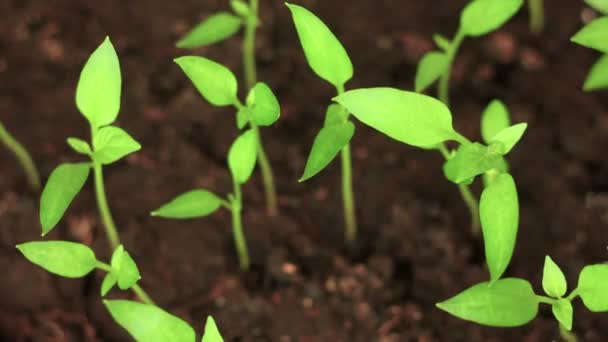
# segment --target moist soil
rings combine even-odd
[[[0,4],[0,118],[32,153],[44,180],[60,162],[83,160],[64,143],[67,136],[88,138],[88,126],[74,106],[74,91],[83,62],[107,34],[111,36],[121,60],[123,80],[122,108],[118,123],[141,142],[143,150],[105,169],[107,195],[124,244],[138,263],[143,277],[141,284],[160,306],[190,322],[200,334],[207,314],[214,315],[227,341],[550,341],[559,339],[557,326],[547,305],[543,305],[537,318],[525,327],[505,329],[483,327],[457,319],[437,309],[435,304],[488,277],[481,239],[470,234],[468,213],[455,186],[444,179],[440,154],[412,148],[387,138],[359,123],[353,142],[354,183],[360,234],[355,246],[344,245],[339,166],[337,162],[309,181],[298,183],[310,147],[335,90],[313,74],[306,63],[287,9],[280,1],[261,1],[262,22],[257,42],[259,77],[274,89],[282,104],[282,117],[275,126],[263,129],[264,142],[274,170],[280,199],[280,217],[267,217],[258,173],[244,188],[245,204],[243,221],[253,263],[251,272],[239,273],[231,235],[229,213],[223,211],[198,220],[174,221],[150,217],[149,212],[181,192],[203,187],[224,195],[232,189],[225,156],[236,134],[234,110],[209,106],[171,59],[184,54],[204,55],[222,62],[241,75],[240,37],[192,52],[174,48],[175,41],[205,16],[228,7],[228,1],[67,1],[4,0]],[[583,265],[607,261],[608,161],[604,154],[608,141],[608,98],[605,93],[583,93],[580,86],[598,54],[570,43],[569,38],[592,13],[576,0],[554,0],[546,11],[547,27],[539,37],[530,33],[525,9],[499,33],[465,41],[454,67],[451,98],[455,125],[464,135],[479,141],[479,117],[488,101],[498,97],[510,107],[514,122],[529,122],[528,132],[509,157],[518,188],[521,208],[519,236],[513,261],[506,275],[527,278],[540,294],[543,259],[549,253],[565,271],[571,289]],[[0,155],[0,341],[129,341],[129,337],[111,319],[99,300],[100,272],[81,279],[64,279],[49,274],[25,260],[13,246],[26,241],[39,240],[38,194],[28,189],[25,178],[6,149]],[[420,1],[307,1],[299,1],[322,17],[344,44],[355,65],[355,77],[346,87],[391,86],[412,90],[417,60],[432,47],[432,33],[453,34],[464,0]],[[101,260],[107,260],[110,253],[97,213],[92,184],[88,183],[48,239],[67,239],[92,245]],[[592,314],[576,299],[574,328],[583,342],[608,340],[608,315]],[[114,290],[110,298],[133,298],[131,293]]]

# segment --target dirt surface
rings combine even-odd
[[[358,123],[353,145],[355,190],[361,232],[358,246],[344,247],[338,162],[307,183],[298,183],[308,152],[334,90],[316,77],[306,65],[289,13],[280,1],[262,1],[262,25],[258,39],[259,78],[274,88],[283,107],[279,124],[262,132],[276,176],[282,216],[266,218],[259,175],[245,187],[244,225],[254,264],[247,275],[238,271],[230,230],[230,216],[224,211],[200,220],[175,221],[153,218],[147,213],[183,191],[203,187],[225,195],[231,186],[225,155],[236,134],[233,110],[208,106],[171,59],[184,54],[202,54],[226,64],[240,76],[240,37],[193,53],[173,48],[174,42],[203,17],[228,6],[228,1],[213,0],[151,1],[39,1],[3,0],[0,4],[0,119],[31,151],[44,179],[59,162],[81,160],[64,142],[69,135],[88,139],[88,127],[74,106],[75,87],[82,64],[107,33],[112,38],[121,61],[123,77],[122,108],[118,123],[141,142],[143,150],[106,169],[107,194],[124,244],[141,268],[143,286],[163,308],[190,321],[200,334],[207,314],[214,315],[227,341],[549,341],[558,339],[558,330],[549,308],[543,305],[538,318],[524,328],[493,329],[461,321],[438,310],[433,304],[487,278],[481,241],[469,234],[467,212],[454,185],[443,178],[439,153],[415,149],[390,140]],[[479,114],[491,99],[500,98],[508,105],[516,122],[529,122],[528,132],[509,158],[520,195],[521,219],[518,243],[508,275],[529,279],[539,294],[543,260],[548,253],[563,267],[572,288],[583,265],[607,261],[608,161],[604,154],[608,141],[608,98],[605,93],[585,94],[580,90],[587,71],[598,55],[568,42],[586,14],[580,0],[554,0],[547,10],[547,28],[540,38],[529,33],[525,10],[497,34],[465,42],[454,67],[452,93],[455,127],[470,138],[479,140]],[[129,341],[128,336],[110,319],[99,299],[100,272],[82,279],[61,279],[28,263],[13,246],[18,243],[39,239],[38,194],[28,190],[23,174],[6,150],[0,150],[0,341]],[[464,0],[410,1],[297,1],[319,14],[341,39],[353,60],[356,75],[347,88],[384,85],[412,89],[416,62],[431,47],[433,33],[453,34]],[[89,182],[48,239],[71,239],[92,245],[101,260],[109,255]],[[583,342],[608,340],[608,315],[590,313],[576,300],[574,328]],[[113,290],[111,298],[133,296]]]

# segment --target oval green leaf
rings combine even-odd
[[[608,279],[608,265],[604,264],[597,264],[584,267],[579,276],[578,286],[577,290],[584,304],[590,311],[597,312],[603,312],[608,311],[608,293],[607,289]]]
[[[443,168],[446,178],[457,184],[467,184],[473,180],[473,178],[490,170],[495,169],[500,170],[503,165],[502,159],[500,154],[493,152],[493,150],[479,143],[463,143],[458,149],[452,158],[446,161]]]
[[[573,330],[572,329],[573,317],[573,309],[572,304],[569,300],[565,299],[560,299],[552,304],[552,311],[555,317],[561,324],[565,328],[569,331]]]
[[[92,53],[81,72],[76,92],[76,104],[79,110],[87,119],[93,127],[98,127],[110,124],[116,120],[120,108],[121,88],[121,72],[118,57],[110,40],[107,36],[103,43]]]
[[[79,163],[75,164],[67,163],[59,166],[51,173],[42,193],[40,203],[40,220],[42,228],[42,236],[46,235],[49,231],[53,229],[62,217],[76,195],[79,193],[87,179],[90,171],[90,164],[86,163]]]
[[[482,193],[480,201],[480,220],[482,228],[486,259],[491,277],[491,282],[496,282],[503,274],[510,262],[516,242],[519,219],[519,210],[517,190],[513,178],[508,173],[504,173],[497,176]]]
[[[228,153],[228,164],[230,171],[237,183],[242,184],[246,183],[250,177],[256,164],[257,156],[257,138],[255,132],[250,129],[238,137],[232,145]]]
[[[79,278],[84,276],[91,272],[97,265],[97,261],[94,253],[88,246],[78,243],[63,241],[42,241],[38,242],[29,242],[15,246],[28,260],[50,272],[68,278]]]
[[[202,342],[222,342],[224,341],[215,322],[215,321],[212,316],[208,316],[208,317],[206,321],[204,333],[202,338]]]
[[[232,105],[238,102],[237,93],[237,81],[233,73],[227,68],[220,64],[205,58],[196,56],[184,56],[174,60],[192,82],[201,95],[210,103],[215,106],[225,106]]]
[[[102,283],[100,291],[101,297],[105,297],[110,290],[116,285],[117,279],[114,273],[110,272],[111,273],[107,273],[102,282]]]
[[[195,333],[191,326],[180,318],[176,317],[153,305],[140,303],[126,300],[106,300],[104,303],[114,320],[121,326],[128,331],[131,336],[138,342],[195,342]]]
[[[481,134],[484,142],[489,144],[496,134],[505,129],[511,125],[510,115],[508,109],[502,101],[498,100],[493,100],[486,108],[482,114],[481,123]]]
[[[513,327],[525,325],[536,317],[538,310],[538,300],[529,282],[523,279],[513,278],[507,278],[496,281],[492,285],[488,282],[480,283],[443,302],[436,304],[439,308],[461,319],[474,322],[479,324],[497,327]]]
[[[416,92],[421,92],[425,90],[439,78],[445,70],[447,65],[448,60],[447,56],[443,53],[435,51],[425,54],[419,63],[417,68],[415,80],[415,88]]]
[[[314,176],[326,167],[336,156],[350,141],[354,133],[355,127],[353,123],[349,121],[323,127],[316,136],[302,176],[299,181],[302,182]]]
[[[552,297],[557,298],[562,297],[566,293],[567,289],[567,284],[566,279],[563,273],[557,264],[552,260],[550,256],[546,256],[545,259],[543,274],[542,283],[543,288],[546,294]]]
[[[221,199],[213,193],[205,190],[192,190],[176,197],[166,204],[151,213],[151,215],[165,218],[184,219],[188,219],[202,217],[209,215],[217,210],[221,205]]]
[[[608,15],[594,20],[585,26],[572,37],[571,41],[580,45],[606,53],[608,53]]]
[[[586,79],[583,88],[586,91],[592,91],[606,89],[608,88],[608,54],[604,54],[592,67],[589,74]]]
[[[238,32],[242,24],[242,19],[239,17],[226,12],[220,12],[209,17],[200,23],[175,45],[179,48],[192,49],[209,45],[226,40]]]
[[[279,119],[280,113],[280,105],[274,94],[267,84],[259,81],[251,90],[248,95],[246,101],[248,109],[249,107],[251,120],[258,126],[270,126]]]
[[[433,40],[437,46],[438,47],[442,50],[447,51],[450,49],[451,43],[449,39],[444,36],[440,34],[433,34]]]
[[[434,146],[449,140],[458,140],[459,136],[452,127],[452,118],[449,109],[441,102],[431,97],[413,92],[403,91],[392,88],[366,88],[348,91],[334,98],[334,100],[343,106],[359,120],[365,124],[396,140],[413,146],[422,147]]]
[[[286,3],[292,15],[299,38],[309,65],[318,76],[338,88],[342,88],[346,82],[352,78],[353,74],[353,68],[352,63],[346,51],[340,42],[325,24],[315,15],[306,9],[300,6]]]
[[[491,139],[490,143],[493,144],[498,142],[501,143],[501,148],[498,149],[498,153],[504,155],[509,153],[512,149],[519,141],[527,128],[527,123],[520,123],[515,125],[508,127],[502,130]]]
[[[249,15],[250,11],[249,6],[248,4],[241,0],[231,0],[230,4],[233,11],[238,15],[244,18],[245,18]]]
[[[464,9],[461,15],[460,21],[461,29],[466,35],[473,36],[480,36],[491,32],[499,28],[518,12],[523,4],[523,0],[472,0]]]
[[[94,134],[93,142],[94,152],[93,158],[98,162],[105,164],[110,164],[121,159],[127,155],[137,151],[141,149],[141,145],[122,129],[114,126],[108,126],[102,128]]]
[[[78,138],[70,137],[68,137],[67,140],[68,145],[75,151],[78,153],[87,155],[91,155],[93,153],[92,152],[91,148],[87,142]]]

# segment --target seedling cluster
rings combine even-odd
[[[542,282],[544,295],[537,295],[526,279],[503,277],[514,253],[519,225],[519,205],[517,187],[505,157],[514,149],[527,129],[527,123],[512,124],[506,105],[498,100],[491,101],[481,115],[481,142],[472,141],[454,129],[448,96],[450,70],[460,45],[465,37],[478,37],[498,29],[522,7],[523,0],[474,0],[463,9],[458,31],[451,41],[440,35],[433,37],[440,50],[428,53],[420,62],[415,82],[415,92],[387,87],[377,87],[348,90],[344,86],[353,76],[353,65],[344,47],[320,18],[301,6],[288,4],[307,62],[315,74],[335,87],[336,95],[326,111],[324,123],[314,141],[300,182],[319,174],[339,153],[342,161],[342,184],[346,242],[351,242],[358,238],[349,145],[356,127],[351,117],[392,139],[412,146],[439,151],[446,160],[443,169],[446,178],[457,185],[471,212],[472,226],[482,233],[489,278],[436,305],[442,310],[462,319],[489,326],[512,327],[526,324],[537,316],[540,304],[550,304],[563,337],[572,340],[573,312],[572,301],[579,296],[587,308],[594,312],[608,312],[608,264],[588,265],[581,270],[577,286],[568,294],[564,273],[548,255],[545,260]],[[41,196],[40,219],[43,237],[55,227],[84,185],[92,169],[98,208],[113,254],[108,264],[99,260],[87,245],[66,241],[25,242],[16,247],[28,260],[52,273],[69,278],[80,278],[96,270],[107,272],[100,287],[100,297],[104,298],[114,288],[133,291],[143,303],[126,300],[103,300],[113,319],[139,341],[151,342],[194,341],[197,334],[188,323],[158,307],[138,284],[141,277],[135,261],[122,245],[106,199],[103,178],[103,166],[111,164],[140,149],[139,143],[124,130],[114,125],[120,108],[121,80],[119,61],[111,42],[106,38],[85,63],[76,91],[76,106],[90,124],[91,142],[71,137],[66,142],[78,153],[87,156],[86,162],[60,164],[50,175]],[[223,207],[232,213],[232,230],[241,269],[246,271],[250,264],[241,215],[244,206],[241,188],[250,178],[257,163],[261,166],[270,213],[276,213],[276,197],[271,173],[261,142],[259,128],[274,124],[280,118],[280,104],[269,86],[255,81],[254,36],[259,21],[257,0],[246,2],[233,0],[231,4],[235,14],[220,13],[208,18],[178,43],[178,47],[193,48],[221,41],[233,35],[244,25],[244,65],[248,94],[243,102],[238,97],[238,83],[233,73],[223,65],[203,57],[185,56],[174,59],[205,100],[214,106],[234,108],[239,133],[228,152],[227,160],[233,183],[233,192],[223,198],[206,189],[196,189],[180,195],[151,213],[155,216],[174,219],[191,219],[207,216]],[[591,22],[571,39],[575,42],[600,51],[605,54],[594,67],[585,85],[586,90],[607,88],[608,16]],[[213,318],[208,316],[202,342],[223,341]],[[34,169],[21,160],[26,153],[0,125],[0,136],[16,153],[28,172]],[[479,202],[468,187],[480,175],[484,186]],[[438,99],[419,93],[438,80],[440,86]],[[588,2],[603,13],[608,9],[608,2],[600,0]]]

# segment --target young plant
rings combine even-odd
[[[459,185],[465,200],[471,210],[473,232],[479,234],[478,209],[477,202],[467,187],[479,175],[485,175],[486,179],[491,181],[499,174],[506,172],[504,156],[509,153],[522,136],[528,124],[522,123],[511,126],[492,119],[494,132],[486,127],[487,145],[471,141],[455,130],[452,125],[452,115],[445,104],[431,97],[422,94],[390,88],[367,88],[348,91],[334,98],[335,101],[343,106],[361,122],[400,142],[425,149],[438,149],[446,159],[443,169],[446,178]],[[445,144],[448,140],[457,142],[461,145],[454,151],[449,151]]]
[[[198,25],[176,44],[178,48],[192,49],[213,44],[227,39],[234,35],[244,26],[244,35],[242,49],[242,55],[246,89],[250,90],[256,86],[257,78],[255,55],[255,34],[260,21],[258,0],[249,0],[249,4],[242,0],[231,0],[231,6],[234,14],[227,12],[219,12],[209,17]],[[278,215],[278,203],[272,169],[263,146],[258,126],[263,126],[254,121],[249,121],[250,126],[256,134],[258,142],[258,162],[262,175],[268,213],[272,216]]]
[[[28,183],[31,189],[35,191],[40,191],[40,177],[35,165],[30,155],[24,147],[9,133],[0,121],[0,140],[15,156],[22,167],[26,175]]]
[[[324,125],[316,136],[302,176],[299,181],[304,181],[314,176],[322,170],[340,153],[342,165],[342,188],[344,217],[346,229],[345,234],[346,241],[351,242],[355,240],[357,235],[357,224],[352,179],[352,163],[349,143],[354,134],[355,126],[349,119],[349,114],[342,106],[334,104],[328,107],[325,117]],[[335,87],[338,95],[343,94],[345,90],[345,83],[353,77],[353,68],[352,63],[346,51],[340,42],[325,24],[316,16],[305,8],[291,4],[286,4],[291,12],[299,38],[309,65],[315,74]]]
[[[91,161],[78,163],[63,163],[53,170],[42,192],[40,207],[40,219],[43,236],[52,230],[62,217],[74,198],[82,188],[88,177],[91,169],[93,169],[95,190],[98,207],[107,235],[108,240],[112,250],[116,249],[120,244],[118,233],[109,208],[105,193],[102,166],[114,163],[129,154],[137,151],[142,147],[129,134],[120,128],[111,125],[117,118],[120,107],[121,83],[121,76],[118,57],[108,37],[90,56],[81,73],[76,92],[76,104],[80,112],[89,121],[91,132],[91,144],[77,138],[69,137],[66,142],[77,152],[88,156]]]
[[[452,66],[461,44],[466,37],[480,37],[498,29],[519,11],[523,4],[523,0],[472,0],[463,10],[460,17],[460,25],[454,37],[451,41],[442,35],[436,34],[433,38],[440,50],[427,53],[419,63],[416,76],[415,87],[417,92],[423,91],[439,79],[438,98],[449,107],[449,83]]]
[[[152,212],[152,216],[176,219],[189,219],[203,217],[211,214],[222,206],[232,212],[232,230],[241,269],[245,271],[249,269],[250,261],[246,241],[244,237],[241,220],[242,201],[241,186],[247,182],[251,175],[256,164],[257,144],[257,138],[254,129],[249,129],[235,140],[228,153],[228,164],[233,180],[234,193],[228,195],[226,200],[209,191],[200,189],[190,191],[180,195],[158,209]]]
[[[572,37],[571,41],[583,46],[599,51],[603,53],[602,57],[593,65],[589,74],[583,86],[584,91],[591,91],[608,89],[608,0],[587,0],[588,4],[606,16],[594,20],[588,24]]]
[[[530,28],[533,33],[537,34],[541,32],[544,28],[544,0],[528,0],[528,8],[529,12]]]

